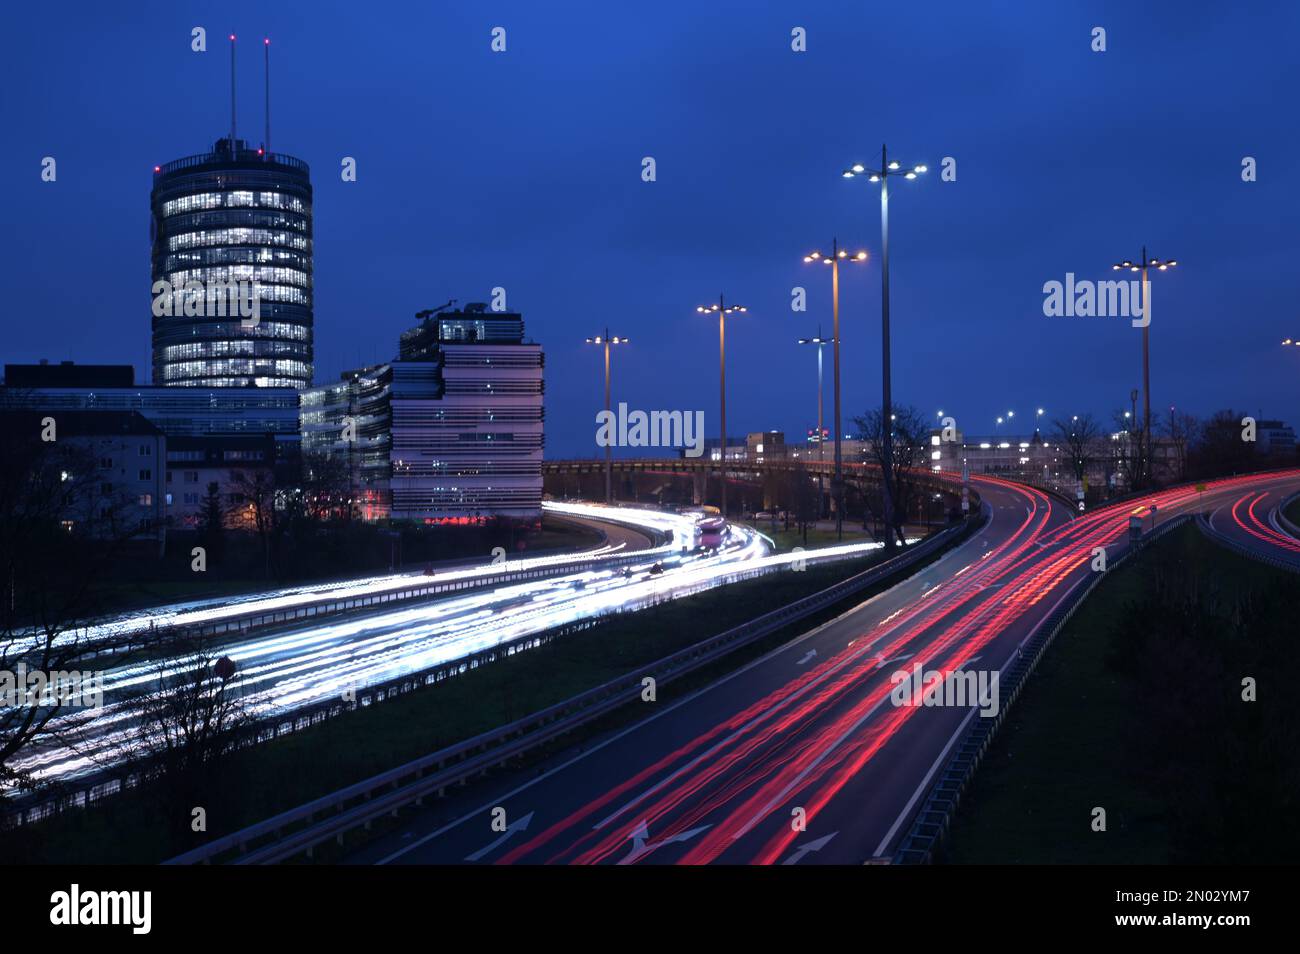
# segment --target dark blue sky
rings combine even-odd
[[[830,324],[830,269],[803,265],[801,255],[835,236],[874,259],[844,275],[842,302],[845,417],[879,402],[879,199],[874,187],[838,178],[846,163],[875,155],[884,139],[901,159],[932,167],[919,182],[899,182],[890,205],[896,400],[954,414],[967,433],[987,433],[999,412],[1110,413],[1140,381],[1140,333],[1122,319],[1044,318],[1042,285],[1069,272],[1105,280],[1110,262],[1140,252],[1180,259],[1178,272],[1157,278],[1151,332],[1154,404],[1207,413],[1225,405],[1296,421],[1299,350],[1279,347],[1281,337],[1300,334],[1296,274],[1300,165],[1294,94],[1300,87],[1300,5],[1198,3],[648,4],[239,3],[23,4],[11,11],[3,75],[6,310],[2,361],[134,362],[143,381],[149,362],[149,192],[153,164],[205,150],[228,128],[228,32],[240,35],[239,134],[257,142],[262,135],[261,36],[273,37],[273,147],[311,163],[315,190],[316,382],[354,365],[388,359],[415,311],[452,299],[483,300],[499,284],[547,353],[548,456],[591,454],[601,389],[599,353],[581,340],[606,326],[635,340],[616,355],[615,396],[638,408],[705,409],[709,433],[717,432],[717,326],[693,311],[722,291],[751,310],[728,327],[729,430],[804,430],[816,421],[814,354],[792,342]],[[790,289],[808,287],[809,312],[791,313]],[[190,52],[190,28],[207,27],[209,52]],[[357,157],[358,182],[340,182],[340,157]],[[39,181],[44,155],[58,159],[58,183]],[[1259,182],[1241,182],[1240,161],[1257,157]],[[1107,53],[1090,51],[1091,27],[1107,28]],[[492,27],[506,27],[508,52],[490,52]],[[956,157],[958,181],[939,181],[942,157]],[[641,157],[657,159],[658,182],[641,182]],[[808,52],[790,51],[793,26],[807,28]]]

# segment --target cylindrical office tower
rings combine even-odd
[[[159,385],[217,387],[309,387],[313,373],[312,248],[312,190],[307,162],[288,156],[249,148],[243,140],[222,138],[209,153],[187,157],[156,167],[151,198],[153,383]]]

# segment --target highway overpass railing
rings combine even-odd
[[[677,680],[777,631],[904,572],[987,523],[991,513],[985,504],[979,515],[945,529],[898,556],[832,586],[521,719],[407,763],[218,839],[171,859],[167,864],[193,864],[227,860],[239,864],[275,863],[306,854],[331,840],[341,844],[345,835],[407,808],[511,763],[620,708],[639,701],[647,678],[659,686]]]

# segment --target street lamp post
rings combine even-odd
[[[747,313],[747,307],[734,305],[729,306],[725,305],[725,296],[720,294],[718,303],[708,306],[697,306],[697,312],[702,314],[717,313],[719,322],[720,366],[720,429],[720,460],[721,510],[723,518],[727,515],[726,463],[725,458],[727,442],[726,425],[725,351],[725,321],[727,316],[733,313]]]
[[[823,350],[827,340],[821,337],[820,325],[817,337],[796,339],[798,344],[812,344],[817,346],[817,375],[818,387],[817,438],[819,463],[824,462],[824,444],[823,399],[824,392],[823,379]],[[821,513],[821,495],[824,489],[823,478],[819,470],[818,478],[819,494],[819,501],[818,520]]]
[[[611,337],[606,327],[604,334],[586,338],[585,342],[589,344],[604,345],[604,385],[605,409],[608,415],[611,409],[611,371],[610,350],[612,345],[628,344],[628,337]],[[605,499],[607,504],[612,503],[612,481],[611,442],[607,441],[605,447]]]
[[[1144,402],[1143,441],[1146,450],[1142,460],[1141,476],[1145,479],[1151,468],[1151,456],[1152,452],[1151,433],[1149,374],[1149,331],[1151,320],[1149,269],[1153,268],[1164,271],[1177,265],[1177,260],[1162,260],[1148,257],[1146,249],[1143,245],[1141,259],[1137,262],[1126,260],[1112,265],[1112,270],[1128,269],[1132,272],[1141,272],[1142,306],[1143,398]]]
[[[870,169],[858,162],[842,173],[843,178],[853,178],[858,175],[867,174],[870,182],[879,182],[881,190],[882,264],[882,413],[883,447],[881,452],[884,515],[885,519],[886,549],[892,549],[894,545],[892,533],[895,519],[892,489],[892,402],[891,379],[889,291],[888,198],[888,179],[892,176],[901,176],[910,180],[927,171],[926,165],[917,165],[905,171],[897,160],[889,160],[886,146],[882,145],[880,169]]]
[[[832,483],[832,495],[835,501],[836,513],[837,539],[842,540],[842,534],[844,503],[841,443],[842,437],[840,387],[839,277],[838,268],[841,260],[865,262],[868,254],[861,250],[850,256],[848,252],[839,249],[837,239],[833,239],[831,253],[827,256],[816,250],[803,258],[805,263],[820,262],[832,268],[833,344],[833,383],[834,473]]]

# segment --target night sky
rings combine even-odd
[[[722,292],[751,310],[728,327],[728,430],[782,429],[794,436],[816,423],[815,355],[793,339],[830,329],[830,269],[800,259],[835,236],[873,259],[842,274],[845,417],[879,403],[880,225],[877,187],[838,177],[845,165],[877,155],[883,139],[903,162],[931,167],[918,182],[896,181],[890,208],[895,401],[953,414],[967,434],[991,433],[998,413],[1111,414],[1140,382],[1140,333],[1123,318],[1044,318],[1042,285],[1049,280],[1111,278],[1110,263],[1148,250],[1181,266],[1156,278],[1151,334],[1154,405],[1205,414],[1225,406],[1297,422],[1299,350],[1278,343],[1300,333],[1296,274],[1300,144],[1294,95],[1300,88],[1300,5],[1197,3],[648,3],[18,3],[10,9],[3,76],[6,326],[0,360],[134,363],[143,382],[149,370],[149,194],[153,165],[207,150],[229,127],[227,34],[239,35],[239,135],[263,139],[261,37],[272,37],[272,148],[309,161],[314,182],[316,383],[334,379],[343,368],[390,359],[414,312],[449,300],[484,301],[500,285],[547,353],[547,456],[591,455],[602,392],[599,351],[581,340],[608,327],[634,340],[615,354],[614,397],[640,409],[704,409],[709,434],[717,430],[717,326],[693,310]],[[191,27],[208,29],[209,52],[190,52]],[[790,311],[794,285],[808,288],[808,313]],[[340,181],[341,157],[357,158],[358,182]],[[1258,182],[1241,182],[1242,157],[1258,159]],[[44,155],[58,159],[57,183],[39,179]],[[790,30],[806,27],[808,52],[791,52]],[[641,182],[641,157],[657,159],[657,182]],[[490,51],[492,27],[507,29],[507,52]],[[943,157],[957,159],[957,182],[939,180]],[[1092,27],[1107,29],[1107,52],[1090,50]]]

